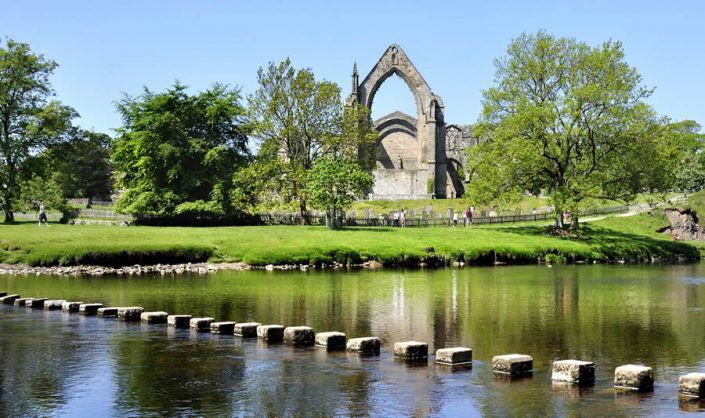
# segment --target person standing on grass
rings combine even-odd
[[[401,212],[400,217],[401,228],[405,227],[406,219],[406,212],[404,208]]]
[[[455,228],[457,226],[458,222],[458,216],[457,212],[454,211],[453,214],[453,228]]]
[[[468,207],[465,212],[465,227],[472,226],[472,217],[473,215],[470,207]]]
[[[40,201],[39,204],[39,224],[37,225],[42,226],[42,222],[43,220],[48,227],[48,220],[43,202],[44,201]]]

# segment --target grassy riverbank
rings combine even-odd
[[[188,261],[235,262],[241,261],[252,265],[326,262],[357,263],[374,259],[389,265],[415,265],[422,261],[438,262],[463,261],[473,264],[490,264],[496,261],[511,263],[535,263],[548,257],[555,261],[600,260],[641,260],[652,257],[674,260],[679,258],[698,259],[700,247],[683,242],[671,242],[670,237],[653,232],[666,222],[663,216],[642,214],[630,217],[615,217],[583,224],[580,236],[565,238],[546,235],[546,226],[530,224],[516,226],[412,228],[361,228],[333,231],[320,227],[281,226],[196,228],[125,227],[94,225],[73,226],[53,224],[49,227],[39,227],[33,223],[0,226],[0,262],[50,266],[84,264],[117,265],[171,263]]]

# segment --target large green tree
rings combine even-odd
[[[140,97],[126,97],[117,104],[124,123],[113,143],[112,157],[118,180],[117,186],[123,190],[116,207],[121,212],[167,217],[184,216],[216,216],[232,214],[238,209],[232,206],[233,183],[231,174],[248,161],[247,135],[249,128],[238,90],[217,83],[205,91],[191,95],[187,93],[187,87],[178,83],[159,94],[146,89]]]
[[[483,112],[477,131],[481,139],[479,145],[470,150],[471,170],[474,174],[469,193],[485,200],[501,197],[518,196],[527,191],[538,193],[544,189],[549,195],[557,212],[556,225],[563,228],[562,211],[578,211],[585,198],[604,195],[610,169],[618,161],[630,158],[635,143],[645,138],[644,131],[652,114],[642,100],[650,95],[651,90],[641,86],[641,76],[625,62],[621,43],[609,41],[595,48],[572,39],[556,38],[544,32],[533,35],[523,34],[511,42],[504,57],[496,60],[496,85],[483,92]]]
[[[342,115],[342,105],[339,86],[332,82],[316,80],[313,72],[309,69],[296,70],[291,64],[288,58],[278,64],[270,63],[266,69],[260,68],[258,72],[259,89],[249,97],[249,112],[254,123],[254,136],[259,142],[258,166],[261,174],[271,180],[269,187],[283,202],[292,201],[297,202],[303,223],[306,219],[308,195],[307,186],[307,173],[313,166],[316,159],[331,152],[334,148],[338,147]]]
[[[28,157],[50,145],[64,141],[69,130],[71,119],[77,115],[74,110],[49,99],[54,93],[49,82],[49,77],[57,66],[55,62],[44,58],[42,54],[34,54],[27,44],[8,39],[3,43],[0,39],[0,204],[5,216],[5,222],[14,222],[14,204],[20,193],[20,173],[23,165]]]

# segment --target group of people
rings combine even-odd
[[[472,226],[474,211],[474,207],[471,206],[467,208],[463,214],[463,219],[465,227],[467,227]],[[453,211],[453,222],[452,227],[455,228],[458,224],[458,212]]]
[[[393,227],[405,227],[406,223],[406,212],[405,210],[397,211],[396,210],[392,212]]]

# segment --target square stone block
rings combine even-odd
[[[409,341],[404,342],[396,342],[394,346],[394,356],[400,359],[409,360],[420,360],[427,359],[428,355],[428,344],[423,342]]]
[[[244,338],[257,338],[257,327],[263,324],[254,322],[253,322],[247,323],[236,323],[234,330],[234,335]]]
[[[96,315],[98,310],[99,309],[103,307],[103,305],[99,303],[83,303],[79,305],[79,314],[88,315]]]
[[[111,317],[117,317],[118,313],[118,308],[110,307],[102,307],[97,309],[97,316],[106,318]]]
[[[214,318],[208,317],[198,317],[190,319],[189,324],[191,328],[200,331],[210,331],[210,324],[213,322]]]
[[[552,379],[554,381],[568,382],[575,383],[593,381],[595,378],[595,363],[586,361],[572,360],[562,360],[553,362]]]
[[[454,347],[452,348],[448,348],[438,349],[435,354],[437,363],[444,364],[452,365],[467,364],[472,362],[472,349],[464,347]]]
[[[7,296],[7,292],[5,291],[0,291],[0,297],[2,297]]]
[[[14,300],[14,305],[17,306],[26,306],[27,301],[34,299],[32,298],[18,298]]]
[[[193,317],[190,315],[168,315],[167,320],[167,324],[174,327],[179,328],[188,328],[190,325],[190,321]]]
[[[74,312],[79,312],[80,306],[84,302],[75,302],[65,301],[62,305],[62,311],[67,312],[76,313]]]
[[[296,326],[292,327],[286,327],[284,331],[283,338],[284,343],[296,346],[313,346],[315,342],[315,336],[314,329],[310,327],[304,326]]]
[[[679,377],[679,394],[689,397],[694,398],[700,398],[705,397],[705,373],[690,373]]]
[[[273,343],[278,342],[282,342],[284,330],[284,326],[280,325],[261,325],[257,327],[257,336],[267,342]]]
[[[161,311],[157,311],[155,312],[142,312],[140,316],[140,320],[144,323],[157,324],[167,324],[168,313]]]
[[[44,303],[43,309],[46,310],[58,310],[62,309],[62,306],[65,301],[66,300],[46,300]]]
[[[334,332],[323,332],[315,334],[315,344],[318,346],[325,347],[329,350],[345,349],[346,345],[346,335],[345,333],[333,331]]]
[[[12,294],[10,295],[6,295],[2,297],[0,297],[0,302],[3,304],[13,304],[16,299],[20,298],[20,295],[18,294]]]
[[[381,345],[379,338],[375,337],[361,337],[357,338],[353,338],[348,340],[346,346],[346,350],[350,352],[355,352],[365,354],[379,354]]]
[[[224,321],[222,322],[211,322],[210,327],[211,333],[218,334],[228,334],[232,335],[234,332],[234,328],[237,323],[230,321]]]
[[[508,355],[501,355],[493,357],[492,362],[493,371],[499,373],[503,373],[511,375],[517,375],[526,374],[532,372],[533,366],[533,359],[530,355],[514,354],[510,354]]]
[[[122,319],[126,321],[139,321],[144,310],[142,307],[118,307],[118,318]]]
[[[44,305],[44,302],[48,299],[46,298],[32,298],[34,299],[28,300],[25,304],[25,306],[28,307],[35,309],[43,309]]]
[[[626,365],[620,366],[615,369],[614,386],[620,388],[624,388],[644,391],[653,389],[654,378],[652,368],[644,366],[629,364],[631,365]]]

